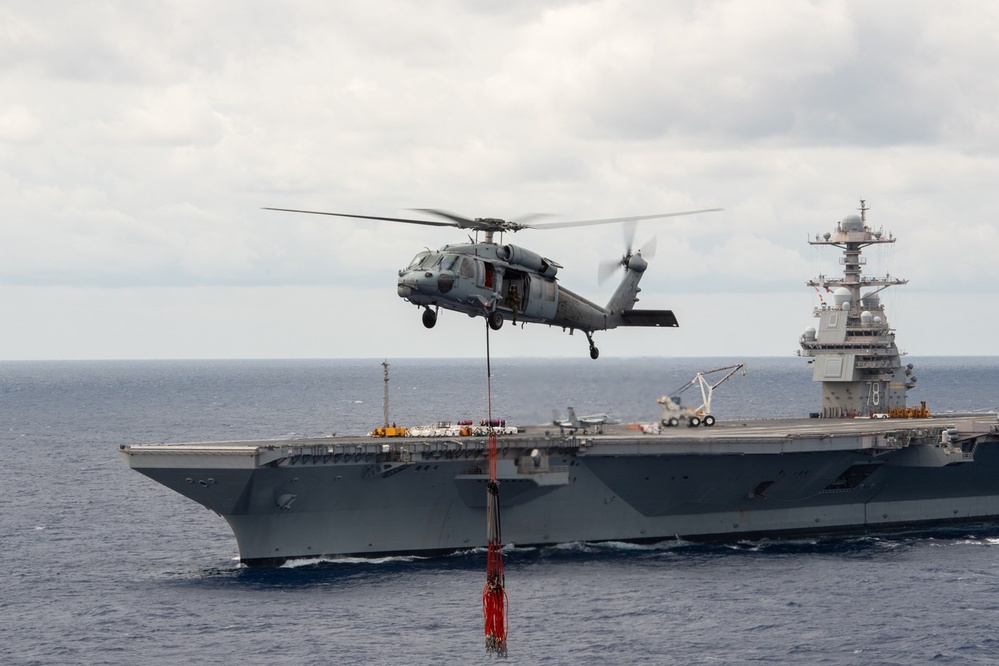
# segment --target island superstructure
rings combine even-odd
[[[598,435],[548,427],[506,428],[498,450],[497,472],[503,509],[504,541],[518,545],[611,541],[650,543],[671,539],[733,539],[818,534],[999,520],[999,422],[995,413],[933,417],[906,408],[906,392],[915,382],[897,347],[878,293],[906,281],[862,275],[864,247],[895,240],[867,227],[863,204],[860,216],[850,216],[812,243],[843,248],[844,278],[819,278],[807,284],[833,294],[833,301],[814,310],[820,325],[801,336],[801,354],[813,358],[813,379],[822,384],[821,418],[699,423],[698,427],[631,427],[608,424]],[[295,558],[443,553],[486,546],[486,485],[489,481],[487,438],[479,428],[422,437],[339,437],[123,446],[120,452],[132,468],[223,516],[235,535],[241,561],[248,565],[276,565]],[[650,385],[650,397],[662,389]]]
[[[834,231],[815,236],[812,245],[842,248],[843,277],[832,278],[822,275],[806,283],[821,293],[831,294],[831,304],[824,299],[814,313],[819,322],[817,328],[809,327],[801,337],[801,355],[814,357],[813,380],[822,384],[821,417],[832,417],[900,413],[906,408],[907,391],[916,385],[912,364],[904,365],[880,297],[881,292],[891,287],[907,284],[907,280],[890,277],[867,277],[861,272],[866,262],[862,252],[868,246],[895,243],[895,238],[881,229],[873,229],[866,224],[866,201],[861,200],[860,215],[851,215],[840,221]]]

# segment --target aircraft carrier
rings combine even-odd
[[[843,277],[821,277],[806,283],[823,297],[814,313],[818,324],[802,333],[800,354],[811,358],[813,380],[822,384],[822,402],[808,418],[732,422],[701,418],[673,428],[667,420],[642,427],[606,426],[591,432],[547,426],[507,429],[498,438],[498,470],[505,542],[522,546],[609,541],[649,543],[672,539],[742,539],[890,529],[999,519],[999,422],[995,413],[931,417],[925,406],[906,406],[906,393],[916,382],[911,364],[904,364],[879,296],[885,289],[906,284],[898,278],[864,276],[863,248],[896,240],[868,226],[863,201],[859,210],[810,243],[842,249]],[[345,437],[123,446],[119,451],[132,468],[221,515],[232,528],[243,564],[271,566],[296,558],[444,553],[486,545],[486,485],[488,481],[488,443],[482,427],[433,436]]]

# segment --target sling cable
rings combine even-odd
[[[507,598],[503,565],[501,527],[499,497],[499,484],[497,478],[497,444],[491,409],[491,365],[489,341],[489,328],[487,323],[486,329],[487,387],[487,416],[489,425],[488,444],[489,466],[489,480],[487,484],[486,510],[487,526],[487,576],[482,596],[482,603],[485,625],[485,642],[487,654],[492,654],[500,658],[507,658]]]

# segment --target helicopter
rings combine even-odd
[[[651,258],[654,253],[654,239],[645,248],[632,251],[635,224],[640,220],[690,215],[723,210],[718,208],[638,216],[540,224],[494,218],[467,218],[437,209],[414,209],[441,219],[434,220],[363,215],[283,208],[264,207],[265,210],[469,229],[477,234],[466,243],[448,244],[435,251],[426,249],[417,253],[407,267],[398,271],[397,292],[399,296],[423,309],[422,322],[427,329],[435,327],[440,308],[485,318],[491,330],[499,330],[505,321],[548,324],[573,332],[578,329],[586,335],[591,359],[597,359],[600,353],[593,340],[593,332],[622,326],[678,327],[677,319],[671,310],[634,309],[640,290],[638,285],[648,265],[642,251]],[[626,222],[626,251],[620,260],[606,262],[600,266],[599,277],[604,280],[617,270],[624,268],[624,277],[606,305],[602,307],[560,285],[556,277],[561,265],[526,248],[502,242],[502,234],[529,229],[554,229]],[[500,244],[493,241],[496,233],[501,234]],[[484,241],[477,241],[481,231]]]

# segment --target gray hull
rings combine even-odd
[[[699,539],[775,537],[999,519],[999,426],[994,415],[967,419],[767,421],[758,425],[720,424],[716,427],[671,429],[662,435],[644,435],[622,429],[591,437],[553,437],[539,431],[499,438],[499,468],[503,542],[524,545],[604,541],[652,542],[673,538]],[[372,440],[368,437],[307,440],[123,447],[122,454],[133,468],[226,518],[237,539],[241,560],[250,565],[279,563],[290,558],[439,553],[486,546],[486,440],[478,438]]]

